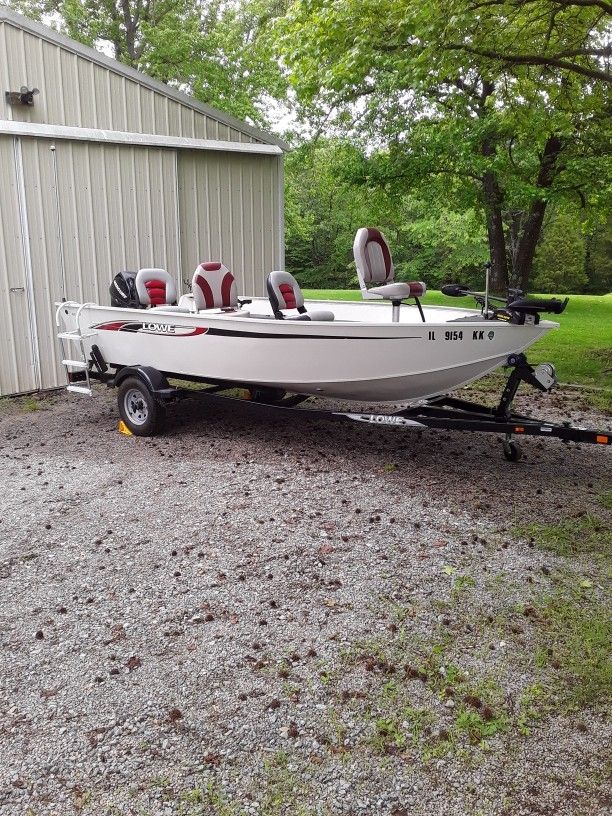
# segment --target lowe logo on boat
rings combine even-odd
[[[165,324],[143,323],[143,331],[152,333],[173,334],[175,333],[175,327],[169,324]]]

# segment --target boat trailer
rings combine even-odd
[[[448,395],[430,398],[391,413],[367,413],[314,408],[299,410],[302,416],[357,422],[416,430],[431,428],[456,431],[489,432],[503,435],[503,453],[508,461],[517,462],[521,456],[521,449],[513,437],[528,436],[555,437],[566,443],[573,442],[612,445],[612,432],[579,428],[568,422],[558,424],[513,412],[512,404],[520,384],[524,382],[541,391],[549,392],[556,383],[554,367],[548,363],[531,366],[523,353],[508,356],[507,367],[512,368],[497,407],[490,407]],[[111,374],[98,348],[93,345],[88,368],[88,378],[97,379],[119,389],[118,401],[121,418],[120,428],[124,433],[146,436],[156,435],[163,426],[166,405],[184,399],[201,398],[211,400],[238,402],[290,412],[311,397],[303,395],[288,395],[280,389],[233,382],[212,382],[138,365],[123,367]],[[171,385],[169,379],[196,382],[205,386],[197,390]],[[237,396],[226,393],[238,389],[247,396]],[[73,382],[82,372],[75,372],[69,379]]]

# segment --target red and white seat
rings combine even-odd
[[[229,309],[238,307],[237,290],[234,276],[226,266],[220,262],[203,262],[196,268],[192,280],[192,290],[196,311],[217,308]]]
[[[304,299],[300,288],[296,280],[291,274],[284,271],[273,271],[268,276],[266,285],[270,302],[276,319],[284,319],[322,321],[334,320],[334,314],[329,311],[318,310],[308,312],[304,304]],[[297,315],[284,315],[285,310],[297,310]]]
[[[164,307],[168,305],[175,305],[177,297],[176,286],[172,277],[166,270],[155,268],[145,268],[138,271],[135,280],[136,289],[140,302],[142,306],[157,307]]]
[[[383,235],[378,229],[365,227],[359,229],[356,234],[353,247],[353,252],[363,299],[380,299],[389,300],[394,304],[393,321],[399,320],[399,307],[402,300],[413,297],[416,301],[423,320],[425,319],[418,299],[426,294],[426,285],[422,282],[394,282],[394,267],[389,247]],[[375,286],[368,286],[373,283],[383,285]]]

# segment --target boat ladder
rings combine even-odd
[[[61,302],[56,311],[56,326],[60,329],[60,312],[67,307],[78,306],[75,317],[76,328],[69,331],[58,331],[57,336],[60,342],[62,357],[61,363],[65,367],[67,378],[67,391],[85,395],[92,396],[90,372],[90,362],[85,351],[84,340],[97,335],[96,331],[81,331],[80,316],[83,309],[96,304],[90,303],[79,304],[75,302]],[[83,372],[85,378],[78,384],[72,382],[71,375],[75,369],[78,372]]]

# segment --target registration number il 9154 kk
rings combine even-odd
[[[464,333],[463,330],[449,330],[444,332],[444,340],[449,341],[456,341],[463,340]],[[428,333],[428,340],[436,340],[436,335],[435,331],[431,330]]]

